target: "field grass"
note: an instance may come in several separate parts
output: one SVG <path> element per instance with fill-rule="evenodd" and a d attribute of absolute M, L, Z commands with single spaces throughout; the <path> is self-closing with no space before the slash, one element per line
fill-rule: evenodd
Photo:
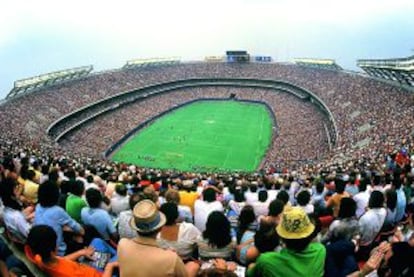
<path fill-rule="evenodd" d="M 270 114 L 264 105 L 228 100 L 230 101 L 199 101 L 180 108 L 159 118 L 146 128 L 142 129 L 130 139 L 113 155 L 112 160 L 133 163 L 145 167 L 169 169 L 176 169 L 186 171 L 241 171 L 250 172 L 257 169 L 270 143 L 272 128 L 272 122 Z"/>

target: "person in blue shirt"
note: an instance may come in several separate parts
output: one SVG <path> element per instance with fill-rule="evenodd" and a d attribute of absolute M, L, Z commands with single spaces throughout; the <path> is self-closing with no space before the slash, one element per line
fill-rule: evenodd
<path fill-rule="evenodd" d="M 60 194 L 57 184 L 50 181 L 39 186 L 38 195 L 38 203 L 35 209 L 34 225 L 47 225 L 53 228 L 57 235 L 56 245 L 57 245 L 57 256 L 63 256 L 68 253 L 66 244 L 63 235 L 63 231 L 70 231 L 83 236 L 85 232 L 81 225 L 69 216 L 64 209 L 58 206 L 58 202 Z"/>
<path fill-rule="evenodd" d="M 100 191 L 99 191 L 94 188 L 91 188 L 86 191 L 86 199 L 89 207 L 84 207 L 81 212 L 81 221 L 86 225 L 93 226 L 103 239 L 107 241 L 111 240 L 117 243 L 118 239 L 118 235 L 116 229 L 114 225 L 111 217 L 108 212 L 101 207 L 103 201 L 103 197 Z"/>

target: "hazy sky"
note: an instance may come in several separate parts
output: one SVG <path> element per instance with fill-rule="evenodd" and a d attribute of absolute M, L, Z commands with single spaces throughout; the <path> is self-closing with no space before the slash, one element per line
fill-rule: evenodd
<path fill-rule="evenodd" d="M 408 0 L 234 0 L 150 0 L 89 1 L 85 0 L 57 1 L 53 0 L 0 0 L 0 99 L 5 97 L 12 87 L 15 80 L 62 69 L 92 64 L 97 71 L 121 67 L 127 60 L 139 58 L 179 56 L 183 59 L 201 59 L 209 55 L 222 55 L 226 50 L 243 49 L 254 55 L 270 55 L 277 61 L 289 61 L 295 57 L 334 58 L 342 67 L 356 70 L 355 61 L 359 58 L 379 58 L 402 57 L 414 54 L 414 0 Z"/>

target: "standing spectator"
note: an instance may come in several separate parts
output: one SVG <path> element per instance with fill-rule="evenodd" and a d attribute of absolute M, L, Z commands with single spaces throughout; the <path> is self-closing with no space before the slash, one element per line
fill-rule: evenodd
<path fill-rule="evenodd" d="M 257 228 L 256 216 L 253 207 L 248 205 L 243 208 L 239 217 L 239 224 L 237 232 L 237 238 L 236 257 L 239 262 L 244 265 L 248 265 L 246 264 L 253 258 L 248 255 L 248 251 L 250 247 L 254 246 L 254 240 L 255 232 Z"/>
<path fill-rule="evenodd" d="M 314 211 L 314 207 L 310 202 L 311 196 L 308 190 L 303 190 L 298 193 L 296 201 L 297 201 L 299 207 L 300 207 L 308 214 L 312 214 Z"/>

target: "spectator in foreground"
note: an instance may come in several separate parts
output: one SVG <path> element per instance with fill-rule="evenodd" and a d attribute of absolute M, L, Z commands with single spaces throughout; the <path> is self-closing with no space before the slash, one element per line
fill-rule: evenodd
<path fill-rule="evenodd" d="M 250 277 L 255 276 L 323 276 L 324 272 L 324 265 L 326 254 L 325 248 L 322 244 L 313 242 L 312 241 L 315 236 L 315 227 L 302 209 L 298 207 L 293 207 L 283 213 L 281 223 L 275 228 L 278 234 L 285 244 L 285 248 L 278 252 L 271 252 L 260 255 L 255 264 L 248 271 L 246 275 Z"/>
<path fill-rule="evenodd" d="M 94 254 L 97 251 L 101 253 L 106 253 L 114 255 L 115 251 L 112 249 L 101 240 L 96 240 L 92 241 L 92 246 L 83 249 L 66 256 L 60 257 L 56 255 L 56 243 L 57 235 L 51 227 L 46 225 L 37 225 L 30 230 L 27 241 L 27 246 L 25 250 L 27 257 L 39 267 L 39 268 L 50 276 L 57 277 L 70 277 L 74 276 L 83 277 L 108 277 L 112 276 L 114 270 L 119 264 L 114 260 L 105 262 L 103 268 L 96 268 L 90 265 L 79 263 L 78 264 L 77 259 L 84 257 L 91 260 L 95 259 Z"/>
<path fill-rule="evenodd" d="M 118 245 L 118 257 L 121 277 L 144 276 L 160 277 L 169 276 L 196 276 L 199 266 L 193 262 L 190 262 L 185 265 L 179 256 L 174 252 L 170 250 L 165 250 L 159 247 L 157 243 L 156 238 L 161 229 L 166 224 L 166 218 L 164 214 L 158 211 L 156 204 L 149 200 L 142 200 L 136 204 L 133 210 L 133 217 L 130 222 L 132 228 L 137 232 L 138 236 L 133 239 L 121 239 Z"/>

